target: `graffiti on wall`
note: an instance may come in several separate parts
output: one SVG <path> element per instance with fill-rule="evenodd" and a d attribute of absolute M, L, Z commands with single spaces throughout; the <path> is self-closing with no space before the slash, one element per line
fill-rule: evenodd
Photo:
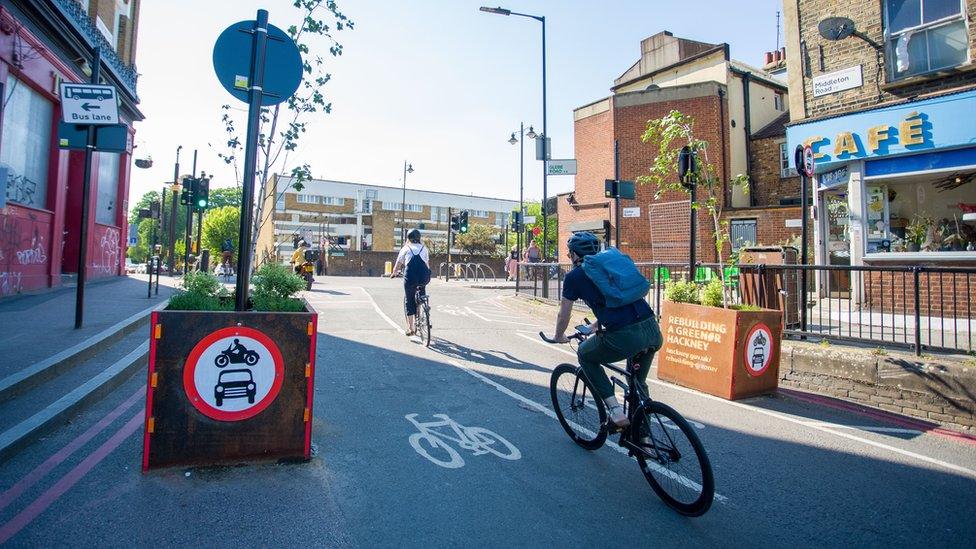
<path fill-rule="evenodd" d="M 37 186 L 36 182 L 22 175 L 16 175 L 11 171 L 7 181 L 6 195 L 8 201 L 33 206 L 40 206 L 40 204 L 35 204 L 35 198 Z"/>
<path fill-rule="evenodd" d="M 95 275 L 108 275 L 117 274 L 119 268 L 121 255 L 120 232 L 118 228 L 110 227 L 100 227 L 103 231 L 98 241 L 98 245 L 91 255 L 92 259 L 91 267 Z"/>
<path fill-rule="evenodd" d="M 0 297 L 23 291 L 27 268 L 42 273 L 49 260 L 43 235 L 43 224 L 39 224 L 37 216 L 29 212 L 26 217 L 11 215 L 0 215 Z"/>

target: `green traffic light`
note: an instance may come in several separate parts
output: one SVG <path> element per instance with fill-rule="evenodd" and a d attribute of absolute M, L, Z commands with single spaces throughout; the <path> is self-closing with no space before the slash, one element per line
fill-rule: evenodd
<path fill-rule="evenodd" d="M 199 200 L 198 202 L 198 206 L 201 208 L 205 208 L 207 206 L 207 202 L 204 200 Z"/>

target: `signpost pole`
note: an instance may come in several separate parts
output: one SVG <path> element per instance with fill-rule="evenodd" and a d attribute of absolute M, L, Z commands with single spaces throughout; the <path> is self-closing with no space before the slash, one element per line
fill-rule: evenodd
<path fill-rule="evenodd" d="M 802 266 L 808 264 L 808 251 L 807 247 L 808 237 L 808 188 L 813 169 L 812 151 L 808 151 L 804 148 L 801 155 L 803 161 L 798 170 L 801 175 L 801 225 L 800 262 Z M 807 332 L 807 294 L 808 290 L 807 283 L 808 276 L 806 270 L 800 270 L 800 308 L 801 332 Z M 809 168 L 808 165 L 807 156 L 809 156 Z"/>
<path fill-rule="evenodd" d="M 80 329 L 83 324 L 84 302 L 84 293 L 86 278 L 86 266 L 88 242 L 88 232 L 91 184 L 92 156 L 95 149 L 95 125 L 89 125 L 87 129 L 87 138 L 84 159 L 84 166 L 82 192 L 81 217 L 79 236 L 79 249 L 74 329 Z M 93 53 L 91 83 L 98 84 L 100 78 L 101 62 L 101 46 L 96 46 Z"/>
<path fill-rule="evenodd" d="M 451 223 L 453 218 L 453 208 L 448 207 L 448 223 L 447 246 L 447 270 L 446 281 L 450 282 L 451 268 L 451 251 L 452 239 L 453 231 L 451 227 Z"/>
<path fill-rule="evenodd" d="M 619 191 L 620 177 L 619 142 L 615 138 L 614 143 L 614 156 L 615 178 L 617 190 L 614 194 L 615 206 L 615 230 L 614 245 L 620 250 L 621 229 L 620 224 L 621 220 L 620 203 L 620 189 Z"/>
<path fill-rule="evenodd" d="M 249 84 L 249 100 L 248 121 L 246 133 L 246 147 L 242 193 L 242 208 L 238 244 L 238 250 L 251 250 L 251 229 L 253 222 L 254 183 L 256 175 L 257 147 L 264 80 L 268 22 L 268 10 L 258 9 L 252 40 L 251 69 Z M 237 265 L 236 294 L 236 311 L 245 311 L 248 301 L 250 258 L 248 253 L 239 253 Z"/>
<path fill-rule="evenodd" d="M 193 191 L 195 184 L 192 180 L 196 179 L 197 156 L 198 152 L 195 148 L 193 158 L 191 180 L 191 188 L 190 199 L 186 206 L 186 229 L 184 241 L 185 246 L 184 255 L 184 265 L 183 272 L 185 276 L 189 271 L 189 259 L 192 237 L 193 215 L 192 209 L 193 207 Z"/>
<path fill-rule="evenodd" d="M 175 272 L 175 246 L 176 232 L 177 210 L 177 193 L 175 189 L 179 181 L 179 157 L 182 145 L 177 148 L 174 170 L 173 186 L 171 189 L 172 194 L 170 219 L 168 237 L 168 243 L 169 247 L 168 254 L 168 272 L 169 276 L 174 276 Z"/>

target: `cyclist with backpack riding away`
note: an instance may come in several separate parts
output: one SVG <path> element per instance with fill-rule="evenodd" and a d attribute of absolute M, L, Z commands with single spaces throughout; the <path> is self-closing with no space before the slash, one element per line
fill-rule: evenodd
<path fill-rule="evenodd" d="M 425 292 L 425 287 L 430 281 L 431 275 L 429 251 L 421 242 L 421 232 L 417 229 L 412 229 L 407 235 L 408 242 L 401 248 L 391 274 L 391 279 L 404 271 L 404 278 L 405 302 L 407 328 L 406 335 L 411 337 L 415 332 L 415 318 L 417 311 L 417 305 L 415 299 L 415 295 L 418 289 L 423 296 Z"/>
<path fill-rule="evenodd" d="M 579 363 L 598 396 L 606 403 L 610 419 L 617 427 L 627 427 L 629 421 L 614 393 L 614 388 L 601 365 L 627 359 L 647 350 L 640 358 L 637 379 L 646 386 L 646 380 L 654 354 L 661 348 L 663 340 L 656 318 L 645 298 L 650 284 L 640 273 L 631 259 L 614 248 L 601 251 L 600 241 L 591 232 L 576 233 L 566 242 L 574 268 L 565 275 L 559 312 L 555 328 L 555 340 L 562 343 L 569 342 L 566 334 L 574 302 L 581 298 L 591 309 L 598 320 L 588 327 L 595 334 L 581 343 L 577 351 Z"/>

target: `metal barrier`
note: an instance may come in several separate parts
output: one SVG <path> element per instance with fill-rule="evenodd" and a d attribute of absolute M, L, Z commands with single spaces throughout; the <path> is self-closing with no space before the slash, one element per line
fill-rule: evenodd
<path fill-rule="evenodd" d="M 469 280 L 475 281 L 488 280 L 488 273 L 491 272 L 491 279 L 497 279 L 495 271 L 489 265 L 482 263 L 460 262 L 458 263 L 452 263 L 451 266 L 454 270 L 452 274 L 452 278 L 468 281 Z M 443 262 L 438 269 L 438 278 L 444 278 L 445 270 L 449 265 Z"/>
<path fill-rule="evenodd" d="M 976 294 L 976 268 L 911 266 L 900 267 L 797 265 L 735 265 L 698 264 L 693 281 L 701 285 L 724 277 L 724 289 L 730 305 L 741 305 L 744 298 L 744 283 L 750 283 L 749 275 L 757 275 L 752 293 L 759 297 L 758 305 L 770 308 L 797 308 L 788 312 L 784 334 L 796 337 L 858 342 L 912 348 L 917 356 L 924 350 L 976 352 Z M 515 293 L 555 301 L 560 299 L 564 275 L 573 267 L 569 264 L 553 263 L 519 263 L 520 274 Z M 638 268 L 652 284 L 646 300 L 656 312 L 660 311 L 666 285 L 670 282 L 689 279 L 688 264 L 654 263 L 637 263 Z M 801 273 L 808 277 L 806 300 L 799 295 Z M 767 292 L 769 281 L 775 279 L 778 289 Z M 772 303 L 766 296 L 778 296 Z"/>

